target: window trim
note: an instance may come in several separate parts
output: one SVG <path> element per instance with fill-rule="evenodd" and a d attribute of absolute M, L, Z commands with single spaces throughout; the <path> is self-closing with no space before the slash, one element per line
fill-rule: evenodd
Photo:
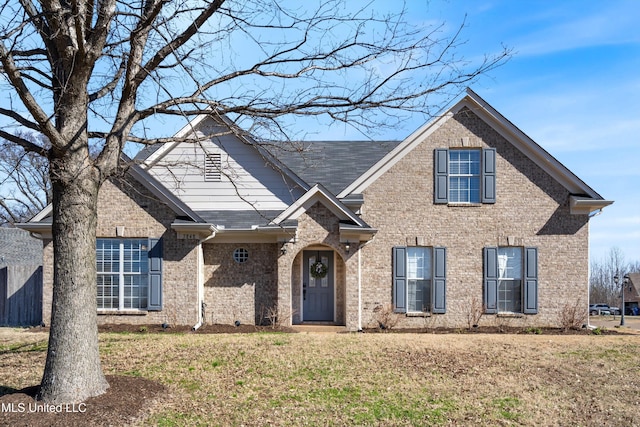
<path fill-rule="evenodd" d="M 146 283 L 147 287 L 147 306 L 140 308 L 124 308 L 124 281 L 120 280 L 118 287 L 119 291 L 118 300 L 118 308 L 99 308 L 96 299 L 96 307 L 99 314 L 144 314 L 149 311 L 161 311 L 163 307 L 162 270 L 163 259 L 162 238 L 148 238 L 96 237 L 96 249 L 99 240 L 105 240 L 118 241 L 119 262 L 122 264 L 119 268 L 118 275 L 122 278 L 124 266 L 122 262 L 124 243 L 125 240 L 131 240 L 146 241 L 147 252 L 147 279 Z M 96 258 L 96 275 L 110 273 L 98 273 L 97 260 Z"/>
<path fill-rule="evenodd" d="M 434 204 L 444 204 L 452 206 L 479 206 L 483 204 L 492 204 L 496 203 L 496 148 L 487 148 L 472 147 L 468 148 L 443 148 L 434 150 Z M 479 202 L 449 202 L 450 175 L 449 152 L 451 150 L 459 151 L 466 150 L 480 150 L 481 154 L 480 159 L 480 177 Z"/>
<path fill-rule="evenodd" d="M 448 193 L 447 197 L 450 203 L 465 205 L 468 204 L 478 204 L 481 202 L 482 188 L 482 149 L 457 149 L 455 150 L 448 150 L 448 167 L 449 171 L 448 178 Z M 467 188 L 461 190 L 459 185 L 456 191 L 459 200 L 452 201 L 452 180 L 458 180 L 458 182 L 465 182 L 469 184 Z M 461 166 L 465 164 L 469 166 L 469 173 L 460 173 Z M 462 159 L 451 159 L 454 154 L 459 156 L 463 153 L 469 157 Z M 454 163 L 458 165 L 458 173 L 452 173 Z M 478 189 L 472 188 L 472 183 L 477 180 Z M 472 173 L 473 168 L 477 163 L 477 173 Z M 460 197 L 462 194 L 466 194 L 465 200 L 461 200 Z M 471 158 L 477 154 L 477 161 Z"/>
<path fill-rule="evenodd" d="M 234 261 L 238 264 L 241 265 L 245 264 L 249 259 L 250 254 L 249 253 L 248 249 L 244 247 L 239 247 L 235 249 L 234 250 L 232 256 Z"/>
<path fill-rule="evenodd" d="M 432 299 L 433 295 L 433 248 L 428 246 L 407 246 L 405 263 L 406 262 L 407 279 L 406 290 L 406 314 L 423 314 L 432 313 L 433 305 Z M 424 281 L 428 279 L 429 285 L 428 287 L 429 291 L 428 299 L 429 305 L 429 310 L 411 310 L 408 308 L 412 305 L 409 297 L 410 289 L 410 281 Z M 410 277 L 410 253 L 411 249 L 420 249 L 424 251 L 423 255 L 423 260 L 429 262 L 428 269 L 430 273 L 427 278 L 424 276 L 419 278 L 417 277 Z M 423 264 L 423 269 L 427 269 L 424 266 Z"/>
<path fill-rule="evenodd" d="M 123 312 L 127 311 L 132 312 L 147 311 L 149 304 L 149 247 L 150 249 L 149 239 L 145 238 L 112 238 L 100 237 L 96 239 L 96 246 L 99 240 L 117 242 L 118 264 L 118 272 L 107 272 L 99 271 L 97 265 L 96 259 L 96 272 L 97 276 L 118 276 L 118 307 L 99 307 L 96 300 L 96 305 L 98 310 L 106 312 Z M 146 287 L 146 307 L 125 307 L 126 289 L 127 285 L 124 278 L 128 276 L 147 276 L 145 281 L 137 285 L 138 289 Z M 126 250 L 125 245 L 127 241 L 131 242 L 135 241 L 140 242 L 145 242 L 141 248 L 135 252 L 141 254 L 146 253 L 146 267 L 144 272 L 125 272 L 125 254 Z"/>
<path fill-rule="evenodd" d="M 498 246 L 492 246 L 483 248 L 483 298 L 486 314 L 495 314 L 504 315 L 515 314 L 519 315 L 526 314 L 538 314 L 538 271 L 539 267 L 538 250 L 536 247 L 521 247 L 523 256 L 522 263 L 521 296 L 522 300 L 521 305 L 521 312 L 517 313 L 498 311 L 498 284 L 499 280 L 498 261 Z"/>
<path fill-rule="evenodd" d="M 404 313 L 408 316 L 426 314 L 444 314 L 446 311 L 446 248 L 438 246 L 411 246 L 430 248 L 431 252 L 431 283 L 430 310 L 426 311 L 416 312 L 408 310 L 408 246 L 397 246 L 392 248 L 392 300 L 395 312 Z"/>

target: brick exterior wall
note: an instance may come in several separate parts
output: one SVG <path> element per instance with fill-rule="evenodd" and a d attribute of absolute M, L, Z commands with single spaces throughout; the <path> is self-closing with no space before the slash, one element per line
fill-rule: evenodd
<path fill-rule="evenodd" d="M 121 313 L 100 311 L 98 317 L 98 324 L 120 323 L 137 324 L 160 324 L 166 322 L 172 325 L 193 325 L 198 321 L 197 306 L 197 261 L 196 240 L 178 240 L 175 232 L 169 228 L 175 217 L 175 213 L 164 204 L 159 201 L 141 185 L 132 179 L 104 182 L 99 194 L 97 237 L 110 238 L 120 237 L 127 238 L 163 238 L 163 307 L 161 311 L 129 311 Z M 43 322 L 50 324 L 53 275 L 53 250 L 51 241 L 44 241 L 43 284 Z M 122 236 L 117 236 L 116 227 L 124 227 Z"/>
<path fill-rule="evenodd" d="M 286 316 L 290 318 L 293 323 L 300 323 L 302 314 L 300 293 L 302 288 L 302 259 L 303 251 L 308 248 L 324 248 L 335 252 L 334 264 L 335 268 L 335 291 L 336 307 L 335 316 L 337 324 L 346 326 L 351 330 L 357 330 L 357 312 L 358 308 L 357 281 L 357 257 L 353 248 L 349 254 L 344 249 L 344 245 L 340 243 L 339 228 L 339 219 L 330 210 L 320 203 L 316 203 L 298 218 L 298 226 L 297 241 L 287 245 L 288 249 L 286 254 L 279 256 L 278 261 L 278 305 Z"/>
<path fill-rule="evenodd" d="M 277 244 L 262 244 L 256 243 L 242 244 L 210 243 L 203 246 L 204 265 L 206 313 L 205 322 L 215 324 L 234 324 L 235 320 L 245 324 L 262 324 L 269 309 L 275 309 L 277 304 L 277 255 L 280 249 Z M 243 248 L 248 251 L 249 257 L 244 263 L 238 263 L 233 258 L 233 254 L 236 248 Z"/>
<path fill-rule="evenodd" d="M 286 244 L 286 253 L 281 255 L 279 243 L 241 244 L 215 243 L 215 239 L 203 245 L 204 300 L 206 304 L 205 323 L 262 323 L 268 310 L 277 307 L 282 325 L 302 322 L 302 262 L 304 249 L 334 250 L 336 322 L 350 330 L 377 325 L 377 310 L 392 303 L 392 247 L 397 246 L 444 246 L 447 250 L 446 313 L 424 317 L 400 316 L 398 327 L 467 327 L 472 300 L 483 302 L 483 248 L 490 246 L 532 246 L 538 248 L 538 314 L 509 317 L 485 314 L 480 321 L 480 325 L 557 326 L 566 304 L 582 304 L 586 311 L 588 292 L 588 215 L 569 215 L 569 192 L 468 109 L 463 109 L 423 141 L 364 191 L 363 220 L 378 230 L 375 239 L 359 250 L 353 243 L 348 254 L 340 241 L 339 218 L 319 201 L 299 217 L 296 241 Z M 99 323 L 163 323 L 193 325 L 198 321 L 198 267 L 197 240 L 179 240 L 170 227 L 176 215 L 139 184 L 130 180 L 105 183 L 100 193 L 97 236 L 115 238 L 117 227 L 124 227 L 123 237 L 163 237 L 163 311 L 134 314 L 100 314 Z M 433 169 L 435 148 L 463 147 L 496 148 L 497 200 L 495 204 L 461 205 L 436 205 L 433 201 Z M 52 286 L 52 244 L 45 242 L 43 270 L 44 284 L 44 321 L 49 324 Z M 233 251 L 240 246 L 249 251 L 249 259 L 241 265 L 233 260 Z M 362 310 L 362 324 L 358 321 L 360 306 Z"/>
<path fill-rule="evenodd" d="M 538 314 L 510 318 L 485 314 L 480 321 L 480 325 L 505 324 L 516 326 L 557 326 L 565 304 L 579 302 L 586 310 L 588 291 L 588 216 L 569 214 L 569 192 L 468 109 L 464 109 L 448 121 L 364 191 L 365 203 L 362 209 L 362 219 L 379 230 L 372 243 L 363 248 L 363 325 L 376 326 L 374 309 L 392 303 L 392 246 L 445 246 L 447 250 L 446 314 L 423 317 L 409 317 L 402 315 L 398 326 L 413 327 L 466 327 L 472 299 L 483 300 L 483 248 L 487 246 L 506 246 L 508 236 L 516 246 L 533 246 L 538 248 Z M 497 203 L 467 206 L 436 205 L 433 201 L 433 183 L 434 148 L 467 146 L 497 148 Z"/>

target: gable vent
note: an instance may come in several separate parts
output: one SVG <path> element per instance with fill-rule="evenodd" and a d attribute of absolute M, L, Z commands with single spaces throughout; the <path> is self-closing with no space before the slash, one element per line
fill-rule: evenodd
<path fill-rule="evenodd" d="M 205 156 L 204 173 L 204 177 L 205 181 L 221 181 L 221 153 L 207 153 Z"/>

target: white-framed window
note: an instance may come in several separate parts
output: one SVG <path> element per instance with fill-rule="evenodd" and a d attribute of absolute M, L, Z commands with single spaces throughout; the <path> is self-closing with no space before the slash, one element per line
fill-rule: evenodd
<path fill-rule="evenodd" d="M 481 199 L 481 150 L 457 150 L 449 149 L 449 203 L 480 203 Z"/>
<path fill-rule="evenodd" d="M 249 258 L 249 253 L 247 249 L 243 248 L 236 248 L 233 253 L 233 257 L 234 261 L 240 264 L 245 263 Z"/>
<path fill-rule="evenodd" d="M 534 247 L 504 247 L 490 246 L 484 248 L 484 285 L 483 285 L 485 313 L 490 314 L 511 313 L 538 314 L 538 289 L 539 285 L 538 272 L 538 249 Z"/>
<path fill-rule="evenodd" d="M 407 247 L 407 312 L 431 312 L 431 282 L 432 284 L 431 261 L 432 257 L 430 248 L 426 247 Z"/>
<path fill-rule="evenodd" d="M 495 148 L 484 148 L 472 149 L 462 148 L 440 149 L 436 148 L 434 152 L 434 204 L 472 205 L 481 204 L 496 204 L 496 156 L 497 152 Z"/>
<path fill-rule="evenodd" d="M 392 248 L 392 279 L 393 285 L 392 294 L 392 300 L 395 312 L 404 313 L 435 313 L 442 314 L 446 312 L 446 247 L 396 246 Z"/>
<path fill-rule="evenodd" d="M 99 238 L 96 242 L 97 294 L 97 309 L 108 310 L 148 309 L 149 282 L 148 271 L 149 266 L 148 257 L 148 239 L 121 239 Z"/>
<path fill-rule="evenodd" d="M 521 247 L 498 247 L 498 293 L 497 298 L 498 312 L 522 313 L 522 289 L 523 267 L 523 252 Z"/>

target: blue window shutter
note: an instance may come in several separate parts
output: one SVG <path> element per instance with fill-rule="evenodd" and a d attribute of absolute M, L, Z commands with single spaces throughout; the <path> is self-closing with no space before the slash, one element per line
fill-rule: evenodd
<path fill-rule="evenodd" d="M 525 257 L 524 292 L 524 314 L 538 314 L 538 253 L 537 248 L 531 247 L 527 247 L 525 250 Z"/>
<path fill-rule="evenodd" d="M 492 314 L 497 313 L 497 294 L 499 273 L 498 272 L 498 247 L 484 247 L 484 295 L 485 313 Z"/>
<path fill-rule="evenodd" d="M 481 151 L 483 156 L 482 163 L 482 203 L 496 203 L 496 149 L 492 148 L 486 148 Z"/>
<path fill-rule="evenodd" d="M 407 276 L 406 267 L 407 247 L 393 247 L 393 301 L 394 311 L 403 313 L 407 311 L 406 296 Z"/>
<path fill-rule="evenodd" d="M 162 257 L 163 253 L 162 248 L 162 239 L 149 239 L 149 251 L 148 255 L 149 269 L 148 276 L 149 280 L 148 301 L 148 310 L 152 310 L 157 311 L 162 310 Z"/>
<path fill-rule="evenodd" d="M 432 302 L 433 300 L 433 313 L 442 314 L 446 312 L 446 247 L 433 247 L 434 254 L 433 271 L 433 285 L 432 289 L 433 295 Z"/>
<path fill-rule="evenodd" d="M 434 164 L 434 203 L 439 204 L 444 204 L 448 203 L 448 189 L 449 185 L 448 180 L 448 168 L 449 162 L 448 149 L 436 149 L 434 156 L 435 159 Z"/>

